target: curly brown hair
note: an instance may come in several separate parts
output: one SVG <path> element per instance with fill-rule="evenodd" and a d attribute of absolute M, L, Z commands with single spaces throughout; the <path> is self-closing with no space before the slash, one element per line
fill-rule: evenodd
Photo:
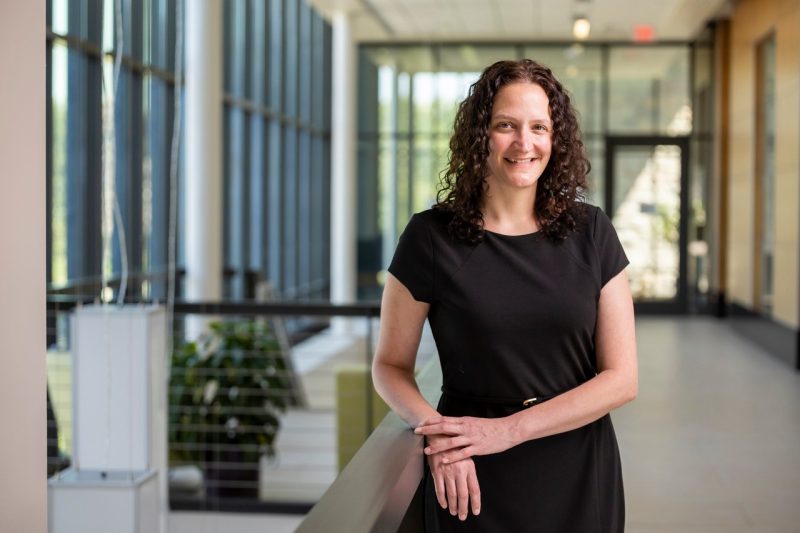
<path fill-rule="evenodd" d="M 563 240 L 576 226 L 583 212 L 582 206 L 590 167 L 581 138 L 577 118 L 568 93 L 548 68 L 530 59 L 524 59 L 517 61 L 499 61 L 488 67 L 471 87 L 465 100 L 459 105 L 454 123 L 454 132 L 450 140 L 450 152 L 448 166 L 444 172 L 434 209 L 452 214 L 448 229 L 454 239 L 478 243 L 483 237 L 483 216 L 481 209 L 486 188 L 487 160 L 489 153 L 490 122 L 495 98 L 501 88 L 514 82 L 529 82 L 539 85 L 547 95 L 552 125 L 552 149 L 550 159 L 538 182 L 533 211 L 545 235 L 553 241 Z"/>

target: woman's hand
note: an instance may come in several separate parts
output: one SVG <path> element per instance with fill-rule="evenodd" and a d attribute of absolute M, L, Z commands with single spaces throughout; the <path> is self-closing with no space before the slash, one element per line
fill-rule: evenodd
<path fill-rule="evenodd" d="M 430 441 L 424 452 L 430 456 L 441 455 L 442 462 L 446 464 L 459 462 L 476 455 L 486 455 L 502 452 L 520 443 L 517 437 L 518 430 L 515 418 L 507 417 L 493 419 L 470 417 L 449 417 L 437 416 L 425 420 L 415 429 L 415 433 L 429 436 L 436 435 L 440 437 Z"/>
<path fill-rule="evenodd" d="M 448 463 L 444 462 L 442 454 L 435 454 L 427 457 L 433 480 L 438 503 L 443 508 L 448 508 L 451 515 L 457 515 L 460 520 L 466 520 L 470 506 L 474 516 L 479 514 L 481 505 L 480 492 L 474 461 L 470 459 Z M 449 440 L 447 436 L 435 435 L 430 435 L 425 438 L 429 446 L 437 446 L 440 440 Z"/>

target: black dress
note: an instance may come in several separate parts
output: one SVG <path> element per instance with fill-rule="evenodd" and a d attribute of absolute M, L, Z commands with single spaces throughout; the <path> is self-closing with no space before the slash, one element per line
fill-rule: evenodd
<path fill-rule="evenodd" d="M 428 318 L 441 360 L 444 387 L 437 411 L 446 416 L 502 417 L 523 409 L 522 401 L 536 396 L 542 402 L 591 379 L 597 372 L 594 336 L 600 289 L 629 263 L 608 217 L 597 207 L 586 205 L 582 223 L 563 241 L 555 243 L 541 233 L 507 236 L 487 231 L 479 244 L 458 243 L 447 235 L 448 215 L 431 209 L 413 216 L 401 237 L 389 270 L 417 299 L 431 304 Z M 528 532 L 537 533 L 615 533 L 624 531 L 624 500 L 619 453 L 610 415 L 571 431 L 527 442 L 501 453 L 474 458 L 482 499 L 481 513 L 462 522 L 437 505 L 431 475 L 426 472 L 426 525 L 428 531 Z"/>

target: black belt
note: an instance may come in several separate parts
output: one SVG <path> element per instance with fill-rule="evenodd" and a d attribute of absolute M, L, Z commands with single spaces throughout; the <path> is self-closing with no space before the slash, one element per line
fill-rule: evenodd
<path fill-rule="evenodd" d="M 544 395 L 534 396 L 526 399 L 505 397 L 483 397 L 470 394 L 466 394 L 454 391 L 442 385 L 441 389 L 443 393 L 454 398 L 470 402 L 499 405 L 521 406 L 525 408 L 530 407 L 551 399 L 558 395 L 542 396 Z"/>

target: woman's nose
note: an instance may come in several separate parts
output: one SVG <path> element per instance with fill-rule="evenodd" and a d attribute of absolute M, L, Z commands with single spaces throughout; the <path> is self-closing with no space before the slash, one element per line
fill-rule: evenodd
<path fill-rule="evenodd" d="M 519 129 L 515 140 L 519 148 L 523 150 L 529 150 L 533 145 L 533 138 L 534 140 L 533 132 L 525 128 Z"/>

